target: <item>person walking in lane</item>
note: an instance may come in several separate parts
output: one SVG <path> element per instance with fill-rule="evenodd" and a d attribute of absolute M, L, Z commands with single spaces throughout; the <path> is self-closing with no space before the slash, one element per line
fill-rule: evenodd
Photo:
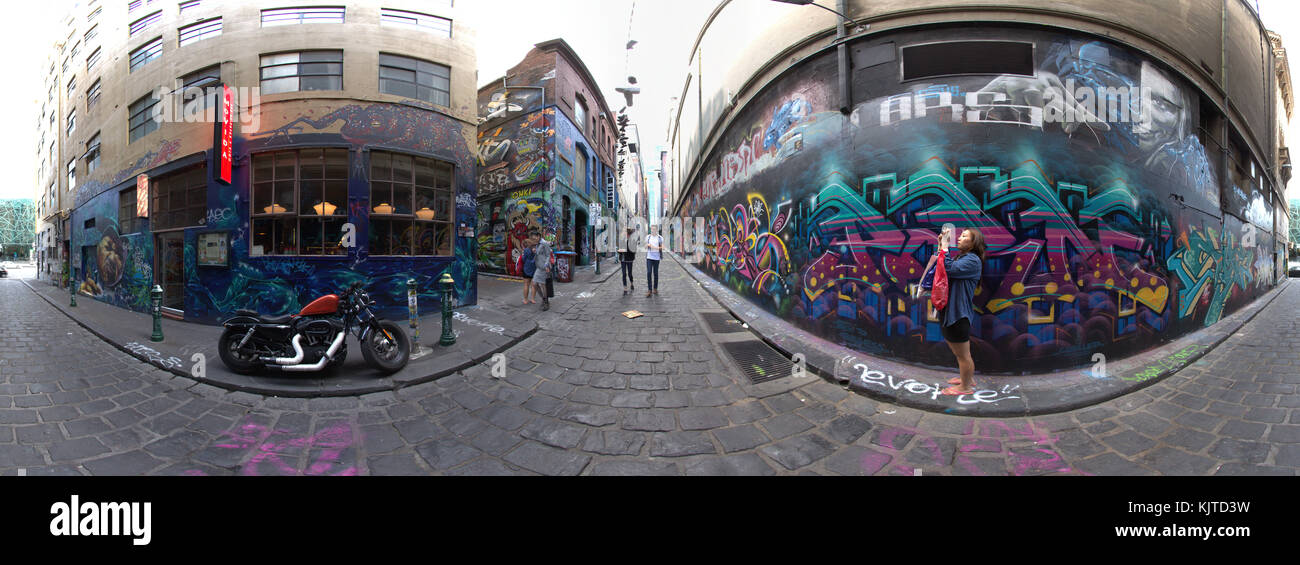
<path fill-rule="evenodd" d="M 646 262 L 647 268 L 647 297 L 658 294 L 657 288 L 658 280 L 659 265 L 661 258 L 661 254 L 663 239 L 658 233 L 658 225 L 650 226 L 650 234 L 647 238 L 647 258 Z"/>
<path fill-rule="evenodd" d="M 633 269 L 636 253 L 635 249 L 632 248 L 632 241 L 635 229 L 631 227 L 626 229 L 627 241 L 619 250 L 619 253 L 623 286 L 623 295 L 627 295 L 630 290 L 635 292 Z"/>
<path fill-rule="evenodd" d="M 986 250 L 984 237 L 978 229 L 968 228 L 963 231 L 957 242 L 957 247 L 960 252 L 955 258 L 948 257 L 948 244 L 952 233 L 945 229 L 940 236 L 939 252 L 930 262 L 942 257 L 949 284 L 948 306 L 941 312 L 942 323 L 941 333 L 958 362 L 959 376 L 947 381 L 951 386 L 942 390 L 943 395 L 954 396 L 975 393 L 973 376 L 974 364 L 970 351 L 970 327 L 975 318 L 973 307 L 973 296 L 982 274 L 982 263 Z"/>
<path fill-rule="evenodd" d="M 546 291 L 546 284 L 551 272 L 553 254 L 552 249 L 547 239 L 551 234 L 551 230 L 545 229 L 538 241 L 534 253 L 536 269 L 531 280 L 535 286 L 535 293 L 542 298 L 541 311 L 549 311 L 549 297 Z"/>

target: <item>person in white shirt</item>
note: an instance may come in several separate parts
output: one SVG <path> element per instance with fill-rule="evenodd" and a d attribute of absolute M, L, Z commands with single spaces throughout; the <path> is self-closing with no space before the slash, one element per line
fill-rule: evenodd
<path fill-rule="evenodd" d="M 648 288 L 646 296 L 657 295 L 658 271 L 661 258 L 661 254 L 663 239 L 658 233 L 658 228 L 656 224 L 650 228 L 650 234 L 647 238 L 647 284 Z"/>

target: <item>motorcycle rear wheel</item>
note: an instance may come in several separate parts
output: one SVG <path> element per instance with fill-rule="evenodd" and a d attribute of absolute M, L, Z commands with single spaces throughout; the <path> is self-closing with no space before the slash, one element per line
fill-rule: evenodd
<path fill-rule="evenodd" d="M 378 326 L 381 331 L 371 331 L 361 343 L 362 354 L 368 364 L 386 374 L 390 374 L 398 371 L 405 367 L 410 357 L 411 344 L 409 338 L 399 325 L 390 321 L 379 321 Z M 393 338 L 388 338 L 385 333 Z"/>
<path fill-rule="evenodd" d="M 218 348 L 221 360 L 231 370 L 239 374 L 250 374 L 258 372 L 264 367 L 263 363 L 256 361 L 256 356 L 251 354 L 245 354 L 238 351 L 240 341 L 242 341 L 245 332 L 231 328 L 225 330 L 219 341 Z"/>

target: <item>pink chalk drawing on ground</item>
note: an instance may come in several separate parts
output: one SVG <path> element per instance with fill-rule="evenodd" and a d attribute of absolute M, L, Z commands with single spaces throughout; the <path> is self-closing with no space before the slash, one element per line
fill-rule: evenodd
<path fill-rule="evenodd" d="M 240 467 L 239 474 L 247 476 L 257 476 L 262 474 L 293 475 L 357 476 L 361 473 L 356 466 L 344 464 L 341 460 L 342 453 L 353 446 L 354 433 L 347 423 L 334 424 L 308 437 L 294 437 L 291 432 L 284 430 L 273 430 L 261 424 L 247 423 L 232 431 L 224 432 L 215 447 L 229 449 L 247 450 L 252 449 L 256 452 L 251 459 Z M 295 459 L 301 454 L 308 454 L 319 450 L 307 468 L 301 472 L 287 462 L 285 458 Z"/>
<path fill-rule="evenodd" d="M 1046 426 L 1031 423 L 1011 424 L 1000 421 L 968 422 L 953 455 L 951 465 L 973 475 L 988 475 L 986 471 L 977 466 L 968 454 L 984 454 L 1003 457 L 1009 462 L 1010 474 L 1017 476 L 1055 473 L 1089 475 L 1068 465 L 1054 448 L 1059 437 L 1050 433 Z M 878 439 L 879 445 L 898 451 L 896 441 L 899 436 L 911 436 L 916 448 L 925 451 L 934 462 L 946 462 L 936 437 L 923 430 L 910 427 L 893 427 L 882 431 Z M 861 462 L 863 471 L 872 475 L 886 467 L 890 458 L 884 454 L 868 453 Z M 890 469 L 895 473 L 909 475 L 914 474 L 915 468 L 899 462 Z"/>

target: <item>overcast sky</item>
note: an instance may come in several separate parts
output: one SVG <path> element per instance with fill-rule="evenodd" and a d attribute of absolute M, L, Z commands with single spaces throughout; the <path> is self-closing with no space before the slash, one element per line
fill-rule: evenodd
<path fill-rule="evenodd" d="M 717 0 L 461 0 L 478 30 L 479 85 L 497 78 L 520 60 L 535 43 L 560 37 L 570 44 L 589 68 L 615 114 L 626 104 L 614 88 L 625 85 L 628 74 L 636 76 L 641 90 L 628 114 L 640 127 L 641 142 L 648 152 L 665 143 L 671 97 L 680 94 L 691 45 Z M 18 126 L 0 139 L 0 148 L 5 156 L 10 180 L 0 186 L 0 198 L 34 197 L 38 163 L 36 124 L 43 94 L 45 55 L 61 27 L 58 20 L 74 0 L 44 0 L 40 2 L 7 2 L 5 17 L 0 20 L 0 52 L 10 53 L 10 87 L 0 90 L 0 105 L 18 109 Z M 1300 3 L 1293 0 L 1255 0 L 1266 27 L 1281 34 L 1291 58 L 1300 57 Z M 1300 119 L 1292 121 L 1287 137 L 1291 145 L 1300 146 Z M 1300 178 L 1288 185 L 1288 198 L 1300 198 Z M 743 9 L 745 3 L 766 2 L 770 0 L 734 0 L 728 10 Z M 631 51 L 624 49 L 629 38 L 638 42 Z M 831 0 L 818 0 L 822 5 L 831 5 Z"/>

